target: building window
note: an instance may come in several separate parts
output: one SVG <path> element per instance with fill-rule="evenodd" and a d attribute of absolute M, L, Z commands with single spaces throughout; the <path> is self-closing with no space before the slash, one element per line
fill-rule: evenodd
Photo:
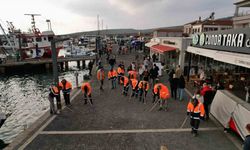
<path fill-rule="evenodd" d="M 48 37 L 48 41 L 52 41 L 53 39 L 53 37 Z"/>
<path fill-rule="evenodd" d="M 42 38 L 41 37 L 37 37 L 35 40 L 37 41 L 35 42 L 41 42 L 42 40 Z"/>
<path fill-rule="evenodd" d="M 44 41 L 48 40 L 46 39 L 48 38 L 44 37 Z"/>

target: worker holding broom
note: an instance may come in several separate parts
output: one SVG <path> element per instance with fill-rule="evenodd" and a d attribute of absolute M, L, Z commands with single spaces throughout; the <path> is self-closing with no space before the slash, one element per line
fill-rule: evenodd
<path fill-rule="evenodd" d="M 159 111 L 162 110 L 166 110 L 167 108 L 167 100 L 170 96 L 170 94 L 168 88 L 168 87 L 161 83 L 156 83 L 158 84 L 155 84 L 153 91 L 153 103 L 157 103 L 156 104 L 160 101 L 160 106 Z M 157 96 L 158 100 L 156 102 L 156 98 Z"/>

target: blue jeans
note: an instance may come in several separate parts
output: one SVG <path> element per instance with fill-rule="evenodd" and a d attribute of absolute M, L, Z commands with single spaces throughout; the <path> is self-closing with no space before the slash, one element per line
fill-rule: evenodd
<path fill-rule="evenodd" d="M 116 78 L 111 79 L 112 81 L 112 89 L 116 88 Z"/>
<path fill-rule="evenodd" d="M 178 93 L 180 101 L 181 100 L 183 100 L 184 96 L 185 93 L 183 88 L 178 88 Z"/>

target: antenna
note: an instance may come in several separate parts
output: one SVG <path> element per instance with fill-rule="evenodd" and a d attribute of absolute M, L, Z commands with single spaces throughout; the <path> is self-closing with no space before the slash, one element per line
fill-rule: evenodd
<path fill-rule="evenodd" d="M 35 20 L 35 16 L 41 16 L 41 14 L 23 14 L 26 15 L 31 16 L 31 19 L 32 23 L 31 21 L 33 31 L 36 31 Z"/>
<path fill-rule="evenodd" d="M 100 33 L 99 34 L 100 30 L 99 32 L 100 29 L 99 16 L 100 15 L 97 15 L 97 26 L 98 36 Z"/>
<path fill-rule="evenodd" d="M 48 31 L 52 31 L 51 22 L 48 18 L 46 21 L 48 26 Z"/>

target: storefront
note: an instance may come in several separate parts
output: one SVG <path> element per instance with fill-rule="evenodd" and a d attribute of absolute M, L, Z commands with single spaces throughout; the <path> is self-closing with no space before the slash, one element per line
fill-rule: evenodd
<path fill-rule="evenodd" d="M 186 54 L 187 61 L 185 62 L 186 68 L 188 68 L 187 72 L 188 80 L 205 80 L 200 78 L 199 77 L 199 70 L 203 70 L 205 73 L 205 78 L 212 77 L 212 86 L 215 87 L 218 83 L 222 84 L 224 90 L 220 91 L 221 90 L 217 91 L 211 107 L 211 112 L 219 122 L 221 122 L 224 127 L 229 127 L 235 131 L 243 138 L 247 133 L 245 129 L 245 125 L 250 122 L 250 116 L 247 114 L 250 114 L 249 96 L 250 80 L 250 32 L 249 28 L 240 29 L 227 30 L 216 32 L 209 32 L 197 34 L 193 35 L 192 42 L 192 46 L 187 47 L 187 56 Z"/>
<path fill-rule="evenodd" d="M 174 68 L 178 65 L 180 65 L 183 70 L 184 68 L 185 56 L 185 52 L 187 48 L 188 44 L 189 46 L 191 42 L 191 38 L 181 37 L 160 37 L 156 38 L 152 38 L 150 42 L 146 44 L 150 49 L 150 56 L 152 57 L 153 54 L 156 54 L 158 57 L 158 61 L 160 61 L 166 64 L 167 64 L 168 68 Z"/>

